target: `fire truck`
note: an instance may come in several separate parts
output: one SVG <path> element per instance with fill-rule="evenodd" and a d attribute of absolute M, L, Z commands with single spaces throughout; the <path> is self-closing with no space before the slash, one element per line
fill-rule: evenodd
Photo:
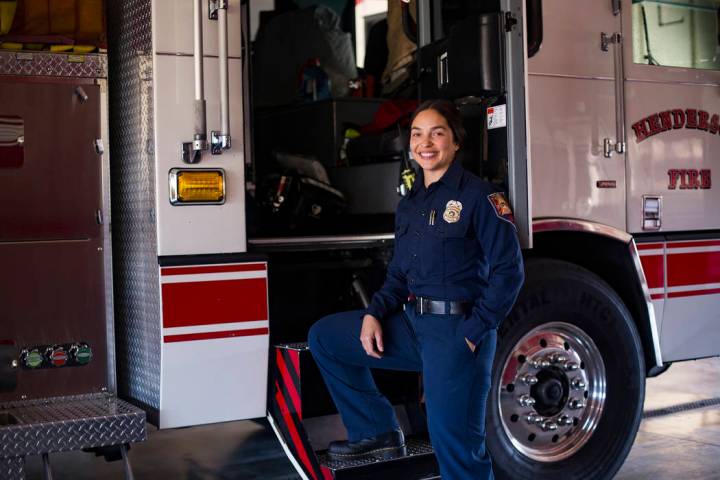
<path fill-rule="evenodd" d="M 394 241 L 394 210 L 412 175 L 404 140 L 408 113 L 418 100 L 441 97 L 457 102 L 470 138 L 457 159 L 469 170 L 507 191 L 526 260 L 526 281 L 515 307 L 500 327 L 487 418 L 487 440 L 498 479 L 611 478 L 621 466 L 634 441 L 642 415 L 646 378 L 662 373 L 674 362 L 720 355 L 720 194 L 712 183 L 720 132 L 720 43 L 717 0 L 559 0 L 294 2 L 250 0 L 130 0 L 106 3 L 107 52 L 27 50 L 32 40 L 1 38 L 0 65 L 0 291 L 0 478 L 23 478 L 25 456 L 41 454 L 50 473 L 49 454 L 83 448 L 125 459 L 127 478 L 133 478 L 125 445 L 146 439 L 145 420 L 162 429 L 265 417 L 301 478 L 439 478 L 426 426 L 421 375 L 413 372 L 374 372 L 376 383 L 394 405 L 409 442 L 407 457 L 337 462 L 326 457 L 327 444 L 346 434 L 305 342 L 310 325 L 327 313 L 363 307 L 382 282 Z"/>

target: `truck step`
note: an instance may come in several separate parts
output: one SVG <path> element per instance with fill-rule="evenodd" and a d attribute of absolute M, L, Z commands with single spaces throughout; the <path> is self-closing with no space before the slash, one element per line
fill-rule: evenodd
<path fill-rule="evenodd" d="M 334 405 L 306 343 L 276 344 L 272 373 L 272 391 L 269 404 L 268 419 L 280 442 L 296 469 L 306 477 L 313 480 L 402 478 L 415 480 L 437 478 L 438 469 L 432 448 L 427 440 L 425 420 L 419 406 L 420 391 L 417 374 L 412 372 L 392 372 L 380 370 L 372 371 L 378 387 L 395 407 L 403 412 L 406 420 L 403 427 L 407 435 L 407 455 L 388 460 L 371 457 L 347 462 L 331 462 L 323 452 L 330 440 L 340 438 L 344 434 Z"/>
<path fill-rule="evenodd" d="M 401 478 L 411 480 L 426 480 L 440 478 L 438 465 L 431 444 L 425 437 L 411 437 L 406 440 L 407 448 L 407 455 L 390 459 L 369 455 L 356 459 L 339 461 L 330 459 L 325 451 L 317 452 L 318 459 L 322 467 L 331 473 L 333 478 L 340 480 L 353 479 L 351 480 L 368 479 L 378 480 L 383 479 L 394 479 Z"/>

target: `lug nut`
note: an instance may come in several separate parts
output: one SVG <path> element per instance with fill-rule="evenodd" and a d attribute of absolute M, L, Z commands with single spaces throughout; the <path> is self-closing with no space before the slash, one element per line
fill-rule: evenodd
<path fill-rule="evenodd" d="M 550 366 L 550 362 L 546 359 L 544 358 L 540 358 L 542 359 L 535 359 L 530 362 L 531 366 L 536 369 L 541 368 L 546 368 Z"/>
<path fill-rule="evenodd" d="M 552 363 L 556 364 L 560 363 L 564 363 L 567 361 L 567 357 L 561 354 L 554 354 L 551 359 Z"/>
<path fill-rule="evenodd" d="M 576 399 L 571 399 L 568 404 L 569 408 L 575 410 L 581 409 L 585 407 L 585 403 L 580 400 Z"/>
<path fill-rule="evenodd" d="M 526 422 L 531 425 L 538 423 L 543 421 L 543 418 L 539 416 L 535 413 L 530 413 L 525 416 L 525 418 Z"/>
<path fill-rule="evenodd" d="M 558 419 L 558 423 L 561 425 L 568 426 L 573 424 L 573 420 L 569 417 L 567 415 L 563 415 Z"/>
<path fill-rule="evenodd" d="M 572 388 L 578 390 L 585 389 L 586 385 L 582 380 L 581 378 L 576 378 L 572 380 L 571 385 Z"/>
<path fill-rule="evenodd" d="M 564 366 L 565 370 L 570 371 L 576 371 L 579 367 L 579 365 L 577 363 L 573 362 L 566 362 Z"/>
<path fill-rule="evenodd" d="M 520 396 L 518 399 L 518 403 L 523 407 L 530 407 L 534 406 L 535 402 L 535 399 L 526 393 L 525 395 Z"/>
<path fill-rule="evenodd" d="M 527 385 L 533 385 L 537 384 L 538 380 L 534 375 L 529 374 L 525 374 L 521 379 L 522 382 Z"/>
<path fill-rule="evenodd" d="M 555 431 L 559 428 L 557 424 L 553 422 L 545 421 L 546 422 L 542 422 L 541 426 L 542 430 L 547 432 L 550 431 Z"/>

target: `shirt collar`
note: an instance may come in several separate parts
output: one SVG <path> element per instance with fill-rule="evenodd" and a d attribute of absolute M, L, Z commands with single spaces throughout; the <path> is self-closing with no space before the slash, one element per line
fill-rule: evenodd
<path fill-rule="evenodd" d="M 453 160 L 448 169 L 440 179 L 439 181 L 455 189 L 455 190 L 459 190 L 464 170 L 459 160 Z"/>
<path fill-rule="evenodd" d="M 461 164 L 458 160 L 453 160 L 448 169 L 438 181 L 456 190 L 459 190 L 464 170 Z M 410 193 L 410 197 L 414 196 L 421 188 L 424 188 L 424 173 L 422 169 L 419 169 L 419 173 L 417 175 Z"/>

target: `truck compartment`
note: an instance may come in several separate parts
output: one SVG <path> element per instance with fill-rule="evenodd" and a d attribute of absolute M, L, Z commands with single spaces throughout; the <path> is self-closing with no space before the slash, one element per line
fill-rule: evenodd
<path fill-rule="evenodd" d="M 250 123 L 253 134 L 248 171 L 248 238 L 252 244 L 254 239 L 391 233 L 404 170 L 419 169 L 408 153 L 409 119 L 413 110 L 421 100 L 441 97 L 455 100 L 461 108 L 469 138 L 457 158 L 469 170 L 507 191 L 507 139 L 505 123 L 504 18 L 497 2 L 468 6 L 430 4 L 433 15 L 430 40 L 417 46 L 410 27 L 403 31 L 399 2 L 389 2 L 389 9 L 367 16 L 359 6 L 348 6 L 340 13 L 327 1 L 299 10 L 274 10 L 262 12 L 260 25 L 249 25 L 257 34 L 253 46 Z M 501 123 L 493 123 L 489 113 L 495 105 L 502 114 Z M 405 22 L 415 23 L 416 13 L 409 11 Z"/>

